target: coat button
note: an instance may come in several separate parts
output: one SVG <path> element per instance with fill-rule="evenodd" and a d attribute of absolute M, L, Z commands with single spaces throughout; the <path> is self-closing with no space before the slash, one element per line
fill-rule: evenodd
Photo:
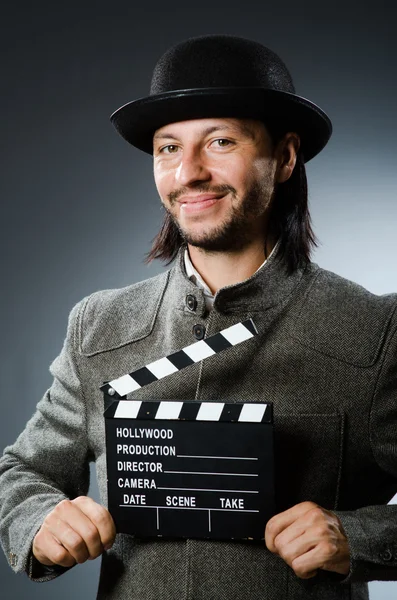
<path fill-rule="evenodd" d="M 197 306 L 197 300 L 194 295 L 188 294 L 185 299 L 187 308 L 191 311 L 193 312 L 196 310 Z"/>
<path fill-rule="evenodd" d="M 393 554 L 390 549 L 386 548 L 386 549 L 379 553 L 379 556 L 382 561 L 388 562 L 392 560 L 393 560 Z"/>
<path fill-rule="evenodd" d="M 193 326 L 193 333 L 194 337 L 198 340 L 202 340 L 204 338 L 205 334 L 205 328 L 204 326 L 200 324 L 197 324 Z"/>
<path fill-rule="evenodd" d="M 16 567 L 17 565 L 17 555 L 15 553 L 11 552 L 9 554 L 9 560 L 10 564 L 12 567 Z"/>

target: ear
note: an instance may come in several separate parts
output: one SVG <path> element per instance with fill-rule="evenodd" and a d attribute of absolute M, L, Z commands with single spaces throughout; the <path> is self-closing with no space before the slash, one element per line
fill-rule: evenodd
<path fill-rule="evenodd" d="M 276 176 L 276 180 L 278 183 L 282 183 L 288 180 L 291 176 L 296 163 L 297 152 L 298 152 L 300 145 L 300 139 L 297 133 L 291 132 L 287 132 L 277 145 L 276 152 L 276 157 L 278 165 Z"/>

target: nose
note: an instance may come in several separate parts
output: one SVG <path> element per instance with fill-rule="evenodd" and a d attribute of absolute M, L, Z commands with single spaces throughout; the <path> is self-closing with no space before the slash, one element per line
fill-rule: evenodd
<path fill-rule="evenodd" d="M 197 183 L 210 180 L 211 178 L 211 174 L 209 168 L 204 162 L 199 150 L 191 150 L 184 148 L 180 162 L 175 173 L 176 182 L 181 186 L 191 186 Z"/>

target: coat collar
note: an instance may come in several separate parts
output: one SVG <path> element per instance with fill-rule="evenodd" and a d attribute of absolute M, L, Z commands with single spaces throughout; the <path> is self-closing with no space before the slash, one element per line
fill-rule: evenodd
<path fill-rule="evenodd" d="M 285 301 L 299 283 L 306 269 L 314 269 L 315 265 L 310 263 L 307 268 L 298 269 L 292 274 L 288 274 L 284 265 L 276 253 L 272 253 L 264 265 L 254 274 L 249 278 L 239 283 L 221 288 L 215 295 L 213 310 L 226 313 L 245 311 L 253 312 L 265 310 Z M 178 306 L 186 306 L 186 298 L 190 295 L 194 296 L 197 303 L 196 313 L 202 316 L 206 313 L 203 290 L 189 279 L 186 273 L 184 263 L 184 255 L 185 245 L 180 250 L 175 263 L 171 271 L 171 279 Z"/>

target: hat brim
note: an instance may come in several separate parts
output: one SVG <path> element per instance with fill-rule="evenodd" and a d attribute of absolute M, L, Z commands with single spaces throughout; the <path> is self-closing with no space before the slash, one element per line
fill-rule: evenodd
<path fill-rule="evenodd" d="M 286 131 L 294 131 L 300 136 L 303 159 L 306 163 L 322 150 L 330 138 L 332 131 L 332 124 L 325 112 L 312 102 L 300 96 L 286 92 L 261 88 L 231 88 L 203 88 L 180 90 L 150 96 L 127 103 L 115 111 L 110 118 L 113 124 L 124 139 L 137 148 L 149 154 L 153 154 L 153 136 L 156 130 L 168 124 L 192 119 L 207 118 L 249 118 L 261 120 L 271 126 L 281 127 Z"/>

